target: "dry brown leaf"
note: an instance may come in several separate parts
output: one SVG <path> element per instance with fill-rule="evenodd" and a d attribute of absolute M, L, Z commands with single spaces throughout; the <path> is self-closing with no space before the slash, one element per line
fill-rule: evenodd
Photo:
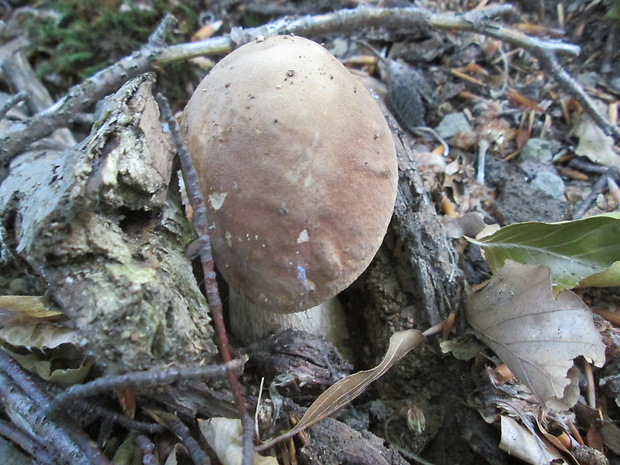
<path fill-rule="evenodd" d="M 53 367 L 52 361 L 48 360 L 41 360 L 38 355 L 34 353 L 30 353 L 23 355 L 11 352 L 11 356 L 25 369 L 34 373 L 46 380 L 67 388 L 73 385 L 83 383 L 90 371 L 93 362 L 84 361 L 76 368 L 61 368 L 57 369 Z"/>
<path fill-rule="evenodd" d="M 589 116 L 583 114 L 576 119 L 569 135 L 579 137 L 579 143 L 575 151 L 576 155 L 585 156 L 594 162 L 613 167 L 620 167 L 620 157 L 613 149 L 614 142 L 612 137 L 606 135 L 599 127 Z"/>
<path fill-rule="evenodd" d="M 46 298 L 39 296 L 13 296 L 0 296 L 0 326 L 32 325 L 45 321 L 59 321 L 66 318 L 60 311 L 52 310 L 49 306 Z"/>
<path fill-rule="evenodd" d="M 337 382 L 320 395 L 307 410 L 297 425 L 286 433 L 260 446 L 257 450 L 265 450 L 280 441 L 293 436 L 332 414 L 359 396 L 369 385 L 380 377 L 411 350 L 424 342 L 427 338 L 418 330 L 406 330 L 391 335 L 388 349 L 381 363 L 372 369 L 353 374 Z"/>
<path fill-rule="evenodd" d="M 46 322 L 34 325 L 14 326 L 0 329 L 0 341 L 5 342 L 17 347 L 23 347 L 29 350 L 34 349 L 46 349 L 55 348 L 63 344 L 77 344 L 79 337 L 76 330 Z"/>
<path fill-rule="evenodd" d="M 208 420 L 198 420 L 200 431 L 223 465 L 237 465 L 242 463 L 243 451 L 242 438 L 243 432 L 243 428 L 240 420 L 236 419 L 220 418 L 213 418 Z M 278 465 L 277 457 L 265 457 L 255 453 L 253 463 L 255 465 Z"/>
<path fill-rule="evenodd" d="M 569 291 L 563 291 L 555 299 L 552 293 L 550 268 L 539 265 L 525 265 L 507 259 L 505 264 L 483 289 L 470 295 L 467 304 L 467 317 L 476 334 L 504 361 L 517 377 L 527 384 L 539 400 L 548 407 L 559 409 L 571 408 L 576 402 L 579 394 L 574 373 L 569 373 L 576 357 L 583 356 L 591 360 L 599 367 L 605 362 L 605 347 L 593 322 L 590 311 L 577 295 Z"/>
<path fill-rule="evenodd" d="M 562 458 L 556 449 L 541 439 L 526 428 L 518 423 L 515 419 L 505 416 L 501 416 L 501 436 L 500 449 L 532 465 L 547 465 L 553 461 Z"/>

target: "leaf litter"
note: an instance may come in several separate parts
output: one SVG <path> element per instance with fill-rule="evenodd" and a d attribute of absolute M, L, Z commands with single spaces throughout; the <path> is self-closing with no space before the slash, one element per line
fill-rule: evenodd
<path fill-rule="evenodd" d="M 467 304 L 467 318 L 476 333 L 508 366 L 515 375 L 528 385 L 541 403 L 560 410 L 572 407 L 578 401 L 579 391 L 574 379 L 569 376 L 575 358 L 583 356 L 590 360 L 598 367 L 605 363 L 605 347 L 595 326 L 589 309 L 577 295 L 569 291 L 563 291 L 554 299 L 551 284 L 551 273 L 549 267 L 538 265 L 526 265 L 508 260 L 483 289 L 470 295 Z"/>
<path fill-rule="evenodd" d="M 616 212 L 574 221 L 551 223 L 532 222 L 515 224 L 502 228 L 490 236 L 477 240 L 469 240 L 482 248 L 491 269 L 495 272 L 509 259 L 522 263 L 546 265 L 551 269 L 552 284 L 556 287 L 556 291 L 580 286 L 616 286 L 620 285 L 620 217 L 620 213 Z"/>
<path fill-rule="evenodd" d="M 276 443 L 295 435 L 334 413 L 356 398 L 372 383 L 383 375 L 398 361 L 414 348 L 426 341 L 426 335 L 416 330 L 406 330 L 395 333 L 390 337 L 389 346 L 383 359 L 377 366 L 372 369 L 358 372 L 342 379 L 330 387 L 314 401 L 294 428 L 282 435 L 258 447 L 258 451 L 267 450 Z"/>

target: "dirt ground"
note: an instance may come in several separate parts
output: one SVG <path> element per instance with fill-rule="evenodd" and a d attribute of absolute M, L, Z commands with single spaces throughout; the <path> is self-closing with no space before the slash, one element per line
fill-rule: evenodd
<path fill-rule="evenodd" d="M 492 275 L 478 248 L 462 237 L 476 235 L 484 225 L 572 220 L 615 210 L 619 201 L 606 186 L 606 176 L 618 180 L 618 167 L 580 157 L 579 121 L 585 119 L 583 107 L 533 53 L 479 33 L 435 29 L 387 31 L 373 28 L 312 36 L 352 71 L 377 99 L 392 130 L 399 161 L 399 189 L 391 224 L 379 252 L 361 277 L 339 296 L 350 337 L 343 357 L 328 341 L 310 335 L 286 332 L 244 348 L 232 338 L 233 356 L 250 355 L 240 378 L 248 407 L 258 408 L 261 438 L 291 427 L 324 389 L 349 373 L 374 367 L 383 357 L 391 334 L 408 329 L 424 330 L 455 314 L 453 331 L 417 347 L 344 409 L 273 450 L 281 464 L 510 464 L 523 462 L 500 449 L 499 403 L 519 400 L 548 421 L 543 409 L 515 383 L 513 393 L 495 391 L 490 374 L 501 363 L 491 351 L 476 345 L 475 357 L 457 357 L 441 348 L 443 340 L 474 340 L 464 316 L 464 302 L 470 289 Z M 21 357 L 35 357 L 29 369 L 74 373 L 81 380 L 172 365 L 204 365 L 220 363 L 198 259 L 188 260 L 195 235 L 185 215 L 174 148 L 162 130 L 152 95 L 156 90 L 167 94 L 174 112 L 179 112 L 219 54 L 160 69 L 131 81 L 103 105 L 91 106 L 68 126 L 77 144 L 66 150 L 67 135 L 58 131 L 48 144 L 13 161 L 0 188 L 0 294 L 7 296 L 46 296 L 45 308 L 59 311 L 50 327 L 41 330 L 42 345 L 12 317 L 0 315 L 2 345 Z M 68 422 L 100 445 L 108 459 L 50 459 L 36 447 L 28 450 L 10 433 L 22 401 L 7 400 L 9 372 L 4 364 L 0 373 L 5 410 L 0 419 L 0 436 L 19 445 L 10 453 L 29 453 L 42 463 L 203 463 L 220 463 L 203 439 L 195 420 L 237 415 L 224 375 L 212 381 L 191 381 L 101 395 L 88 401 L 136 420 L 165 426 L 150 432 L 118 424 L 77 404 L 68 409 Z M 539 39 L 559 40 L 582 47 L 578 56 L 561 55 L 560 65 L 578 81 L 615 125 L 620 94 L 619 22 L 606 17 L 617 2 L 519 1 L 503 23 Z M 32 18 L 61 18 L 54 2 L 0 2 L 3 11 L 0 92 L 15 94 L 7 57 L 18 39 L 29 43 L 25 55 L 51 96 L 50 105 L 84 78 L 74 68 L 114 63 L 147 40 L 132 28 L 131 44 L 116 44 L 118 37 L 99 36 L 101 50 L 76 60 L 73 68 L 52 59 L 67 38 L 37 39 L 28 25 Z M 461 13 L 488 6 L 486 2 L 331 2 L 252 0 L 178 3 L 172 10 L 181 20 L 173 35 L 176 42 L 227 35 L 235 28 L 255 27 L 293 16 L 326 14 L 337 9 L 416 6 L 439 12 Z M 616 464 L 620 451 L 613 433 L 595 435 L 591 415 L 577 409 L 545 423 L 545 431 L 560 438 L 557 425 L 572 424 L 591 446 L 582 454 L 565 455 L 553 463 Z M 618 418 L 617 361 L 613 341 L 608 343 L 608 364 L 593 375 L 609 381 L 597 389 L 600 413 L 613 424 Z M 585 294 L 585 299 L 599 307 L 617 309 L 617 288 Z M 161 2 L 135 2 L 154 14 L 140 23 L 141 33 L 152 30 L 161 16 Z M 49 376 L 35 384 L 50 398 L 59 393 Z M 15 107 L 9 115 L 12 123 L 42 109 Z M 617 148 L 597 134 L 598 151 L 617 155 Z M 601 319 L 596 321 L 607 338 L 616 338 L 616 329 Z M 415 69 L 412 74 L 396 75 L 391 59 Z M 28 427 L 34 436 L 45 436 L 45 418 Z M 484 144 L 486 155 L 483 180 L 476 162 Z M 113 455 L 123 443 L 132 459 Z M 220 278 L 221 293 L 226 311 L 228 289 Z M 122 9 L 120 2 L 102 2 L 114 11 Z M 76 16 L 85 23 L 95 20 L 83 11 Z M 602 438 L 597 456 L 594 437 Z M 106 183 L 110 172 L 119 182 Z M 368 44 L 384 57 L 378 60 Z"/>

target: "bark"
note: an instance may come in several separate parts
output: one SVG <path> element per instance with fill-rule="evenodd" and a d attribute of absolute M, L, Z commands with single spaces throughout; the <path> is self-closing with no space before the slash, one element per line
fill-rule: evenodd
<path fill-rule="evenodd" d="M 390 114 L 384 109 L 386 116 L 393 126 L 399 164 L 400 183 L 392 223 L 383 246 L 362 278 L 344 294 L 352 333 L 356 339 L 353 343 L 360 357 L 357 361 L 362 368 L 375 366 L 386 351 L 390 335 L 398 331 L 414 328 L 422 331 L 446 318 L 450 312 L 462 307 L 464 280 L 453 245 L 447 237 L 409 147 L 402 143 L 398 126 Z M 436 337 L 411 352 L 371 387 L 373 400 L 357 407 L 368 415 L 369 430 L 407 453 L 421 455 L 432 463 L 484 463 L 472 450 L 473 446 L 468 422 L 460 422 L 460 418 L 468 418 L 465 402 L 470 386 L 465 383 L 470 378 L 467 364 L 441 354 Z M 375 82 L 365 82 L 377 96 L 385 95 L 385 90 Z M 485 437 L 490 433 L 482 427 L 478 435 Z"/>
<path fill-rule="evenodd" d="M 24 270 L 39 279 L 39 289 L 47 292 L 69 318 L 69 323 L 79 331 L 84 348 L 112 373 L 150 368 L 157 364 L 178 363 L 208 363 L 215 353 L 207 306 L 194 278 L 191 265 L 184 252 L 194 234 L 181 209 L 178 191 L 174 189 L 173 150 L 167 133 L 162 130 L 158 110 L 151 93 L 153 76 L 143 75 L 128 83 L 101 104 L 91 135 L 76 146 L 65 151 L 42 151 L 23 155 L 12 164 L 10 174 L 0 187 L 0 230 L 2 265 L 4 269 Z"/>

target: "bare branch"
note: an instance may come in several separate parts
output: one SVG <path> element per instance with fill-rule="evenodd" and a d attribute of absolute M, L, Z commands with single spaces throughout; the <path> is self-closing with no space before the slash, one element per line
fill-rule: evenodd
<path fill-rule="evenodd" d="M 506 15 L 512 11 L 512 5 L 495 5 L 485 9 L 469 12 L 465 14 L 437 14 L 421 8 L 360 8 L 349 10 L 341 10 L 324 15 L 308 16 L 291 20 L 282 19 L 258 28 L 233 30 L 230 35 L 192 43 L 187 43 L 166 47 L 160 44 L 170 18 L 165 19 L 145 47 L 71 89 L 66 96 L 54 105 L 31 118 L 25 126 L 0 138 L 0 163 L 5 163 L 26 149 L 33 142 L 48 135 L 56 129 L 69 125 L 88 108 L 135 76 L 168 64 L 200 56 L 226 53 L 236 46 L 262 35 L 266 36 L 287 33 L 308 36 L 319 36 L 336 32 L 358 33 L 369 28 L 380 28 L 387 31 L 406 30 L 426 31 L 430 29 L 455 30 L 480 33 L 528 50 L 538 56 L 558 53 L 579 54 L 579 47 L 561 42 L 541 40 L 510 29 L 492 21 L 496 17 Z M 583 107 L 609 133 L 610 122 L 590 104 Z M 550 70 L 559 81 L 563 78 Z M 611 131 L 615 138 L 620 139 L 616 131 Z"/>
<path fill-rule="evenodd" d="M 557 57 L 553 54 L 546 50 L 541 50 L 537 55 L 544 67 L 557 81 L 560 87 L 566 92 L 575 98 L 584 108 L 586 112 L 601 129 L 605 135 L 612 136 L 616 141 L 620 141 L 620 130 L 617 125 L 612 124 L 607 117 L 600 112 L 593 101 L 583 89 L 581 85 L 575 80 L 570 75 L 559 63 Z"/>
<path fill-rule="evenodd" d="M 58 395 L 47 409 L 49 413 L 59 411 L 60 407 L 81 397 L 91 396 L 118 388 L 154 386 L 168 384 L 174 381 L 192 379 L 203 379 L 219 377 L 224 375 L 228 369 L 236 370 L 245 364 L 245 359 L 236 359 L 222 365 L 212 366 L 155 368 L 150 370 L 114 376 L 104 376 L 87 383 L 73 386 Z"/>
<path fill-rule="evenodd" d="M 9 111 L 20 103 L 24 101 L 28 98 L 28 93 L 24 91 L 20 91 L 20 92 L 14 95 L 5 102 L 0 108 L 0 119 L 4 118 Z"/>
<path fill-rule="evenodd" d="M 25 424 L 30 432 L 39 439 L 42 446 L 53 456 L 63 463 L 74 464 L 109 465 L 109 462 L 87 436 L 72 424 L 68 423 L 62 414 L 52 421 L 44 414 L 49 401 L 47 394 L 34 384 L 28 373 L 12 359 L 5 350 L 0 350 L 0 396 L 3 400 L 2 404 L 7 415 L 17 424 Z"/>

